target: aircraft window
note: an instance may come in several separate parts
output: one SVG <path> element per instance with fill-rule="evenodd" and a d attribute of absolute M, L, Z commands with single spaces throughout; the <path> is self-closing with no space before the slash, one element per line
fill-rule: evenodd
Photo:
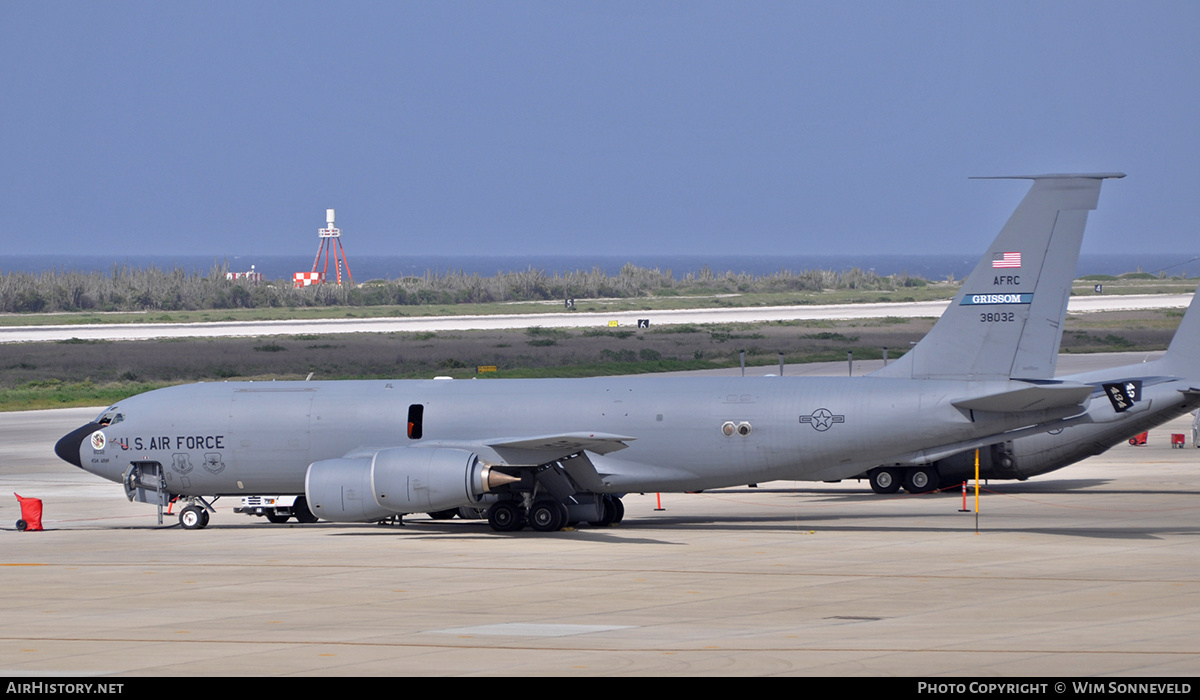
<path fill-rule="evenodd" d="M 409 407 L 408 415 L 407 432 L 409 438 L 414 440 L 422 438 L 423 433 L 423 405 L 419 404 L 414 404 Z"/>
<path fill-rule="evenodd" d="M 107 426 L 114 425 L 123 421 L 124 417 L 123 413 L 119 413 L 114 411 L 107 411 L 98 418 L 96 422 L 102 426 Z"/>

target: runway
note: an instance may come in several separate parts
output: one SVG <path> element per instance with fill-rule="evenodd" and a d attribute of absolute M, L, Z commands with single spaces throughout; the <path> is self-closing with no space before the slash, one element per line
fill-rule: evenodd
<path fill-rule="evenodd" d="M 152 507 L 126 502 L 120 487 L 56 460 L 52 440 L 99 413 L 96 408 L 0 415 L 4 460 L 0 467 L 0 595 L 0 676 L 368 675 L 605 676 L 617 675 L 1014 676 L 1195 676 L 1200 667 L 1200 451 L 1191 447 L 1189 415 L 1152 432 L 1144 448 L 1121 444 L 1103 455 L 1027 482 L 992 482 L 983 491 L 980 516 L 961 512 L 963 493 L 883 497 L 858 482 L 827 484 L 781 482 L 684 495 L 652 494 L 629 494 L 626 519 L 619 527 L 499 535 L 481 521 L 437 521 L 410 515 L 405 527 L 327 524 L 279 525 L 231 513 L 232 501 L 221 501 L 208 529 L 186 532 L 171 519 L 159 528 Z M 44 499 L 46 532 L 15 532 L 15 492 Z M 1169 447 L 1172 432 L 1188 434 L 1187 449 Z"/>
<path fill-rule="evenodd" d="M 473 316 L 403 317 L 364 319 L 319 319 L 241 322 L 119 324 L 95 324 L 0 327 L 0 343 L 69 340 L 136 340 L 157 338 L 253 336 L 320 333 L 325 334 L 369 332 L 413 332 L 526 328 L 531 327 L 606 327 L 614 322 L 623 327 L 637 327 L 639 319 L 648 319 L 652 325 L 731 323 L 831 319 L 861 319 L 891 317 L 937 317 L 943 313 L 949 301 L 856 304 L 777 306 L 650 311 L 586 312 Z M 1191 301 L 1192 294 L 1072 297 L 1067 308 L 1070 313 L 1141 309 L 1186 308 Z"/>

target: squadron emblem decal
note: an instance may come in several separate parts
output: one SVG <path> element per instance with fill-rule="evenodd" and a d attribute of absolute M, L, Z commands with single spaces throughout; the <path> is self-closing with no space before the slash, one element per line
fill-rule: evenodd
<path fill-rule="evenodd" d="M 205 453 L 204 458 L 204 468 L 208 471 L 214 474 L 218 474 L 224 470 L 225 464 L 222 459 L 221 453 Z"/>
<path fill-rule="evenodd" d="M 191 472 L 193 468 L 187 453 L 176 453 L 172 455 L 173 460 L 172 467 L 175 471 L 183 475 L 185 475 Z"/>
<path fill-rule="evenodd" d="M 98 451 L 102 451 L 106 445 L 106 437 L 102 431 L 96 430 L 98 431 L 93 432 L 90 439 L 93 450 Z"/>
<path fill-rule="evenodd" d="M 845 415 L 836 415 L 825 408 L 819 408 L 810 415 L 799 417 L 800 423 L 811 424 L 813 428 L 819 431 L 827 431 L 834 423 L 845 423 Z"/>

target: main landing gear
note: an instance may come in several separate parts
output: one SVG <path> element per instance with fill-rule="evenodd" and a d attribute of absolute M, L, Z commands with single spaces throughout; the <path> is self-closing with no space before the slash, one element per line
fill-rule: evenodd
<path fill-rule="evenodd" d="M 503 500 L 495 502 L 488 510 L 486 516 L 490 527 L 497 532 L 517 532 L 527 526 L 538 532 L 553 532 L 575 522 L 586 519 L 592 526 L 603 526 L 617 524 L 624 518 L 624 507 L 619 497 L 604 495 L 589 503 L 566 503 L 552 499 L 541 498 L 526 506 L 517 500 Z"/>
<path fill-rule="evenodd" d="M 929 465 L 919 467 L 880 467 L 870 470 L 867 475 L 872 489 L 876 494 L 895 494 L 902 486 L 910 493 L 916 494 L 931 492 L 937 490 L 940 480 L 937 468 Z"/>

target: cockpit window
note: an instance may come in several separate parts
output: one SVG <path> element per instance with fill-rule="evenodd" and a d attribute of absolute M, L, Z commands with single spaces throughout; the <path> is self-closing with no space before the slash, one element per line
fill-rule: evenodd
<path fill-rule="evenodd" d="M 102 426 L 107 426 L 114 425 L 123 421 L 124 417 L 123 413 L 118 412 L 112 409 L 107 409 L 95 422 Z"/>

